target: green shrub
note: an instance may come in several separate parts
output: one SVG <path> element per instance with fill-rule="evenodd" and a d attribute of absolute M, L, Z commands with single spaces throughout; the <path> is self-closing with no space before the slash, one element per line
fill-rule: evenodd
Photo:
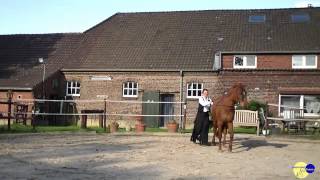
<path fill-rule="evenodd" d="M 262 108 L 265 112 L 267 105 L 268 104 L 260 102 L 255 100 L 251 100 L 251 102 L 250 100 L 246 109 L 254 111 L 260 110 L 258 109 Z"/>

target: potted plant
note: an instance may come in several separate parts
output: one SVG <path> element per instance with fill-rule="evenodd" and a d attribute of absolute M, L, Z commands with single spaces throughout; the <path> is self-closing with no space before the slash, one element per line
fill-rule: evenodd
<path fill-rule="evenodd" d="M 146 126 L 143 121 L 142 116 L 137 116 L 136 120 L 135 129 L 136 132 L 144 132 L 146 127 Z"/>
<path fill-rule="evenodd" d="M 175 120 L 169 120 L 167 124 L 168 133 L 169 132 L 173 133 L 177 132 L 178 128 L 178 124 L 179 126 L 178 122 L 177 124 Z"/>
<path fill-rule="evenodd" d="M 110 133 L 113 133 L 118 131 L 119 125 L 116 121 L 112 121 L 110 124 Z"/>

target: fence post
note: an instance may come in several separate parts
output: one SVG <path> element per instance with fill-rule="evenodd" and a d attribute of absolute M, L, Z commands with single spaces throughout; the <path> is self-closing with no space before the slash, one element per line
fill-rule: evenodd
<path fill-rule="evenodd" d="M 81 124 L 81 128 L 87 128 L 87 114 L 82 114 Z M 83 110 L 82 109 L 81 113 L 87 113 L 87 111 Z"/>
<path fill-rule="evenodd" d="M 35 101 L 34 103 L 31 116 L 31 123 L 33 130 L 34 132 L 35 130 L 35 113 L 34 115 L 35 111 Z"/>
<path fill-rule="evenodd" d="M 185 100 L 184 107 L 184 113 L 183 126 L 183 130 L 185 130 L 186 126 L 186 122 L 187 116 L 186 118 L 187 112 L 187 104 Z"/>
<path fill-rule="evenodd" d="M 13 93 L 10 89 L 7 93 L 8 101 L 8 130 L 11 130 L 11 109 L 12 101 Z"/>
<path fill-rule="evenodd" d="M 98 116 L 99 120 L 99 127 L 101 128 L 105 127 L 103 126 L 104 122 L 103 124 L 104 115 L 103 114 L 99 114 Z M 98 112 L 101 113 L 105 113 L 103 112 Z"/>
<path fill-rule="evenodd" d="M 106 97 L 104 100 L 104 114 L 103 115 L 104 119 L 103 117 L 104 121 L 103 125 L 104 127 L 104 132 L 108 131 L 106 129 Z"/>
<path fill-rule="evenodd" d="M 269 107 L 269 105 L 267 101 L 266 103 L 266 113 L 265 118 L 266 122 L 265 123 L 265 127 L 266 131 L 269 129 L 268 124 L 269 124 L 268 121 Z"/>

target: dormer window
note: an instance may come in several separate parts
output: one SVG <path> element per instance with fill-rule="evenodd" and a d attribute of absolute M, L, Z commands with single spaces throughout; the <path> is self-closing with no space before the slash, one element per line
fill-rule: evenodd
<path fill-rule="evenodd" d="M 264 15 L 250 15 L 249 18 L 249 22 L 252 23 L 262 23 L 266 21 L 266 16 Z"/>
<path fill-rule="evenodd" d="M 234 55 L 233 66 L 235 68 L 256 68 L 257 66 L 257 56 L 253 55 L 236 55 L 235 57 Z"/>
<path fill-rule="evenodd" d="M 310 21 L 310 17 L 309 14 L 292 14 L 291 17 L 291 21 L 294 23 L 308 22 Z"/>

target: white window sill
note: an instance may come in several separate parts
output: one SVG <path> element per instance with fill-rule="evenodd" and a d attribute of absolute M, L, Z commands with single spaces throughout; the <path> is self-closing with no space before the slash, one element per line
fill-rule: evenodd
<path fill-rule="evenodd" d="M 200 99 L 198 98 L 202 96 L 187 96 L 188 99 Z"/>
<path fill-rule="evenodd" d="M 252 66 L 233 66 L 234 69 L 254 69 L 258 67 Z"/>
<path fill-rule="evenodd" d="M 138 95 L 134 96 L 127 95 L 123 95 L 123 97 L 128 98 L 138 98 Z"/>
<path fill-rule="evenodd" d="M 79 97 L 80 97 L 80 94 L 67 94 L 66 96 Z"/>
<path fill-rule="evenodd" d="M 315 66 L 294 66 L 296 67 L 292 67 L 292 69 L 317 69 L 317 67 Z"/>

